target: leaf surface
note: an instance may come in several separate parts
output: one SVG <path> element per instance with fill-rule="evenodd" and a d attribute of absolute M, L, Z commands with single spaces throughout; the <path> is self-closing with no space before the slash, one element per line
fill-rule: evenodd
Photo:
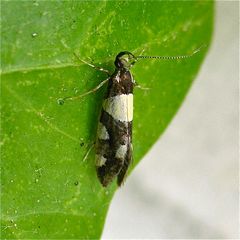
<path fill-rule="evenodd" d="M 107 78 L 105 75 L 84 64 L 74 57 L 74 52 L 83 59 L 110 70 L 114 70 L 113 62 L 117 53 L 124 50 L 139 54 L 144 50 L 144 55 L 181 55 L 190 54 L 203 44 L 209 45 L 213 26 L 213 3 L 208 1 L 180 2 L 134 1 L 2 1 L 1 15 L 2 35 L 1 50 L 2 69 L 1 82 L 2 91 L 1 98 L 2 126 L 1 136 L 2 152 L 1 150 L 2 186 L 1 207 L 2 238 L 31 239 L 57 239 L 76 238 L 93 239 L 100 238 L 109 204 L 116 188 L 115 182 L 105 190 L 100 184 L 96 176 L 93 151 L 84 162 L 84 157 L 95 137 L 98 116 L 105 87 L 79 101 L 66 102 L 63 106 L 56 103 L 59 98 L 81 94 L 91 89 Z M 207 49 L 207 47 L 192 57 L 184 60 L 168 61 L 146 59 L 140 60 L 132 70 L 137 83 L 151 90 L 135 89 L 133 138 L 134 150 L 134 161 L 131 167 L 131 171 L 164 131 L 182 102 L 198 71 Z"/>

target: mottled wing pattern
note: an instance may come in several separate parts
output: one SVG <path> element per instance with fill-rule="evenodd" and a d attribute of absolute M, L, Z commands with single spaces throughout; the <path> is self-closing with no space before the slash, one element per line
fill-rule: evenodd
<path fill-rule="evenodd" d="M 129 165 L 132 159 L 132 129 L 133 107 L 133 81 L 130 72 L 126 71 L 117 71 L 109 81 L 107 93 L 103 103 L 98 128 L 96 144 L 96 164 L 98 177 L 103 186 L 106 186 L 113 181 L 116 176 L 118 177 L 118 185 L 121 185 L 123 181 Z"/>

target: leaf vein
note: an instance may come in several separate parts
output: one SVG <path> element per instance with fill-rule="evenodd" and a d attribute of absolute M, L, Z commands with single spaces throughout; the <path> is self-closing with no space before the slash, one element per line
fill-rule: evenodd
<path fill-rule="evenodd" d="M 79 142 L 78 139 L 73 137 L 67 133 L 60 129 L 56 126 L 52 124 L 49 120 L 49 119 L 46 118 L 43 113 L 34 108 L 31 104 L 27 103 L 23 100 L 22 99 L 16 92 L 6 85 L 4 86 L 7 91 L 12 94 L 13 98 L 14 97 L 20 102 L 24 105 L 26 105 L 42 120 L 52 129 L 57 132 L 70 139 L 77 143 Z"/>

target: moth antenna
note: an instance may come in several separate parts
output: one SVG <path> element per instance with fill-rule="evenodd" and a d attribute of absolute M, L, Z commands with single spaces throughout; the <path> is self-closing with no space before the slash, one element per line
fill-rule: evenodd
<path fill-rule="evenodd" d="M 141 59 L 147 58 L 158 59 L 169 60 L 180 59 L 189 58 L 196 54 L 196 53 L 200 52 L 202 48 L 206 47 L 205 43 L 204 45 L 200 46 L 199 48 L 195 50 L 189 55 L 172 56 L 143 56 L 139 55 L 141 56 L 136 56 L 136 58 L 143 58 Z"/>

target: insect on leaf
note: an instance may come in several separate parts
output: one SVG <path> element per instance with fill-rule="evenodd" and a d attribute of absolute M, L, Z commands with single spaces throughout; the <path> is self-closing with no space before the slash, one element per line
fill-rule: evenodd
<path fill-rule="evenodd" d="M 2 149 L 1 154 L 2 182 L 1 209 L 2 238 L 11 239 L 100 239 L 109 204 L 117 187 L 115 181 L 107 188 L 103 188 L 97 178 L 93 150 L 85 162 L 83 159 L 91 143 L 95 140 L 98 117 L 106 87 L 91 95 L 86 96 L 78 101 L 70 101 L 61 106 L 56 101 L 60 98 L 82 94 L 95 87 L 106 78 L 105 74 L 97 71 L 81 62 L 74 56 L 74 51 L 80 58 L 114 72 L 115 55 L 122 51 L 129 51 L 136 55 L 181 55 L 190 54 L 204 43 L 209 46 L 213 27 L 213 2 L 207 1 L 181 2 L 159 1 L 1 1 L 1 62 L 1 104 L 2 120 L 1 141 Z M 178 109 L 198 72 L 208 48 L 206 47 L 191 58 L 180 60 L 168 60 L 140 59 L 132 69 L 133 76 L 141 86 L 149 88 L 149 90 L 135 89 L 134 94 L 133 143 L 133 163 L 130 167 L 131 171 L 164 131 Z"/>

